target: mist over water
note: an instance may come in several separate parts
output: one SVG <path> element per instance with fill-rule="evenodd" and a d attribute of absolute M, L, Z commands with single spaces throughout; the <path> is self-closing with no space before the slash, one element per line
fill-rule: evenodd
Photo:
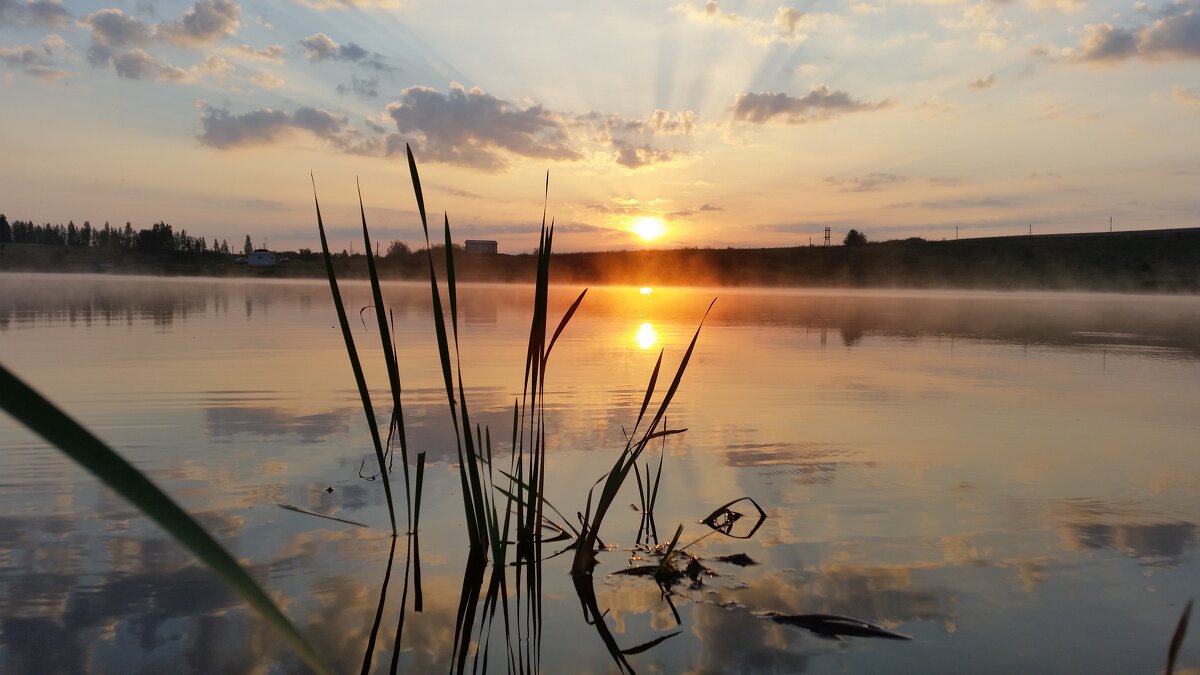
<path fill-rule="evenodd" d="M 719 505 L 749 494 L 769 513 L 763 528 L 748 542 L 711 536 L 691 548 L 720 574 L 671 598 L 679 619 L 650 579 L 608 575 L 626 565 L 639 526 L 632 489 L 607 522 L 596 580 L 597 601 L 623 648 L 679 630 L 681 634 L 629 659 L 638 672 L 1160 672 L 1181 605 L 1199 589 L 1200 421 L 1200 299 L 1192 297 L 934 292 L 820 292 L 593 288 L 554 351 L 547 379 L 548 499 L 567 515 L 583 509 L 587 490 L 611 465 L 638 410 L 659 349 L 671 373 L 710 300 L 719 297 L 670 414 L 670 426 L 689 430 L 668 440 L 657 517 L 660 534 L 684 523 L 686 543 L 709 531 L 698 522 Z M 0 275 L 0 361 L 79 419 L 160 484 L 242 559 L 341 673 L 360 667 L 391 542 L 382 488 L 357 474 L 371 444 L 324 283 Z M 301 666 L 221 583 L 130 507 L 9 418 L 0 419 L 0 672 L 294 672 Z M 426 612 L 409 616 L 399 662 L 408 673 L 449 669 L 465 549 L 454 446 L 425 285 L 386 285 L 385 302 L 393 309 L 410 449 L 428 452 L 421 536 Z M 474 418 L 505 439 L 521 384 L 532 295 L 526 286 L 460 287 L 463 372 Z M 615 666 L 595 630 L 583 621 L 565 558 L 547 561 L 542 666 L 546 672 L 609 672 Z M 829 640 L 761 617 L 765 613 L 850 615 L 914 637 L 912 642 Z M 356 312 L 371 302 L 365 284 L 342 287 L 372 388 L 387 386 L 372 322 L 357 323 Z M 561 314 L 580 289 L 552 288 L 551 315 Z M 278 508 L 281 503 L 369 525 L 355 527 Z M 1181 664 L 1200 665 L 1200 639 L 1185 640 Z M 737 552 L 760 564 L 742 568 L 710 561 Z M 376 668 L 386 665 L 394 646 L 383 631 Z"/>

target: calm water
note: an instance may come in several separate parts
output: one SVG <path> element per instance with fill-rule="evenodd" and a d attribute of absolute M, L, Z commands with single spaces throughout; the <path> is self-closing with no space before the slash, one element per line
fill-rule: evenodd
<path fill-rule="evenodd" d="M 669 439 L 656 518 L 660 534 L 684 523 L 683 544 L 709 532 L 699 521 L 720 504 L 752 495 L 770 516 L 749 542 L 712 535 L 689 548 L 719 574 L 698 588 L 676 587 L 669 603 L 650 579 L 608 575 L 627 565 L 639 522 L 632 486 L 606 521 L 594 592 L 621 649 L 680 631 L 652 649 L 627 657 L 638 672 L 1156 673 L 1164 667 L 1168 640 L 1185 601 L 1200 594 L 1197 525 L 1200 521 L 1200 298 L 1021 294 L 752 292 L 723 290 L 593 289 L 551 358 L 547 402 L 549 436 L 548 497 L 564 514 L 583 510 L 587 490 L 611 465 L 634 418 L 659 348 L 671 373 L 710 299 L 719 296 L 668 420 L 688 433 Z M 360 668 L 391 546 L 382 486 L 357 476 L 371 443 L 325 284 L 0 275 L 0 360 L 77 417 L 163 486 L 241 558 L 342 673 Z M 154 525 L 8 417 L 0 418 L 0 673 L 289 672 L 302 670 L 274 634 Z M 407 617 L 399 664 L 408 672 L 449 671 L 466 548 L 453 436 L 440 379 L 427 286 L 394 285 L 385 290 L 395 314 L 410 445 L 429 454 L 420 544 L 426 611 Z M 531 298 L 528 288 L 463 288 L 463 372 L 475 418 L 506 439 L 521 386 Z M 568 573 L 570 555 L 546 561 L 541 666 L 545 672 L 616 672 L 617 666 L 583 613 Z M 847 614 L 913 636 L 911 643 L 850 637 L 836 642 L 763 618 L 766 612 Z M 386 673 L 400 602 L 397 575 L 389 592 L 375 670 Z M 373 329 L 355 327 L 380 402 L 386 381 Z M 492 629 L 490 670 L 506 669 L 500 620 Z M 279 508 L 281 502 L 367 524 L 358 528 Z M 1193 631 L 1183 649 L 1183 663 L 1200 667 L 1200 633 Z M 370 303 L 366 286 L 344 288 L 351 312 Z M 579 289 L 561 289 L 552 296 L 552 315 L 561 314 Z M 761 564 L 741 569 L 712 559 L 742 552 Z"/>

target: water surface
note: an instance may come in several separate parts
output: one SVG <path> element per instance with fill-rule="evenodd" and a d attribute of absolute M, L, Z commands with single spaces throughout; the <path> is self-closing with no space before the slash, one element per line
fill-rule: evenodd
<path fill-rule="evenodd" d="M 751 541 L 710 536 L 688 548 L 720 574 L 696 588 L 675 587 L 668 603 L 652 580 L 609 574 L 627 565 L 640 520 L 632 487 L 606 521 L 594 592 L 622 649 L 682 631 L 628 661 L 639 672 L 1036 672 L 1151 673 L 1163 669 L 1168 641 L 1185 601 L 1200 594 L 1196 523 L 1200 522 L 1200 298 L 1045 294 L 759 291 L 592 288 L 551 358 L 547 381 L 548 497 L 565 515 L 584 510 L 587 490 L 612 464 L 634 419 L 660 348 L 671 373 L 712 297 L 719 297 L 667 421 L 689 431 L 668 441 L 656 520 L 660 534 L 684 523 L 683 544 L 709 532 L 699 521 L 721 503 L 752 495 L 770 516 Z M 392 542 L 381 484 L 358 478 L 371 441 L 324 283 L 231 281 L 0 274 L 0 361 L 77 417 L 166 489 L 241 558 L 342 673 L 360 668 Z M 76 466 L 7 417 L 0 420 L 0 673 L 293 672 L 301 668 L 265 625 L 172 540 Z M 453 432 L 440 379 L 428 286 L 396 284 L 384 289 L 394 313 L 410 445 L 429 454 L 420 539 L 426 611 L 408 616 L 399 661 L 405 671 L 449 670 L 466 550 Z M 526 287 L 467 286 L 461 290 L 462 369 L 474 418 L 506 440 L 521 387 L 532 295 Z M 544 672 L 616 672 L 616 665 L 594 627 L 587 625 L 569 577 L 569 555 L 546 561 L 541 665 Z M 911 642 L 827 639 L 763 618 L 767 613 L 851 615 L 914 637 Z M 377 402 L 386 400 L 385 375 L 373 326 L 354 324 Z M 364 529 L 281 509 L 280 502 L 366 524 Z M 351 314 L 370 303 L 367 286 L 344 286 Z M 385 673 L 395 644 L 385 627 L 374 666 Z M 553 290 L 551 315 L 562 314 L 579 289 Z M 711 560 L 742 552 L 761 564 L 742 568 Z M 1200 637 L 1184 645 L 1183 663 L 1200 666 Z M 503 639 L 493 637 L 491 670 L 505 670 Z M 383 625 L 393 626 L 401 602 L 392 589 Z"/>

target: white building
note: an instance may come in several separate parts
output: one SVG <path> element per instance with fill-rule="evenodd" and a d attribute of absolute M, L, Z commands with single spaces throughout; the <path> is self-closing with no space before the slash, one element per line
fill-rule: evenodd
<path fill-rule="evenodd" d="M 255 249 L 247 258 L 247 264 L 250 266 L 258 266 L 267 267 L 274 266 L 277 262 L 275 253 L 265 249 Z"/>

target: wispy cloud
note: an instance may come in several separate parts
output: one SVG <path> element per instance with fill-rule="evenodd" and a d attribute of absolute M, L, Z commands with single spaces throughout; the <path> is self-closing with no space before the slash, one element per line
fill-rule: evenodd
<path fill-rule="evenodd" d="M 978 92 L 993 87 L 996 83 L 996 77 L 992 74 L 978 78 L 970 82 L 967 86 L 972 91 Z"/>
<path fill-rule="evenodd" d="M 299 4 L 321 10 L 365 8 L 375 7 L 386 8 L 394 8 L 402 6 L 399 0 L 294 0 Z"/>
<path fill-rule="evenodd" d="M 0 63 L 8 67 L 20 69 L 26 74 L 48 82 L 57 81 L 67 76 L 67 72 L 58 67 L 55 55 L 70 49 L 67 43 L 59 35 L 53 34 L 44 38 L 40 46 L 18 45 L 0 48 Z"/>
<path fill-rule="evenodd" d="M 69 25 L 72 15 L 59 0 L 30 0 L 23 2 L 16 0 L 0 0 L 0 25 L 37 25 L 58 28 L 63 28 Z"/>
<path fill-rule="evenodd" d="M 648 144 L 635 145 L 619 140 L 613 140 L 613 146 L 617 153 L 616 163 L 627 168 L 635 169 L 650 165 L 669 162 L 687 155 L 685 151 L 653 147 Z"/>
<path fill-rule="evenodd" d="M 874 172 L 862 176 L 841 178 L 832 176 L 825 178 L 823 182 L 827 185 L 835 188 L 842 192 L 869 192 L 880 191 L 885 186 L 907 181 L 907 177 L 900 175 L 888 173 Z"/>
<path fill-rule="evenodd" d="M 1200 113 L 1200 92 L 1180 86 L 1172 87 L 1171 98 L 1175 103 L 1192 111 Z"/>
<path fill-rule="evenodd" d="M 893 104 L 888 100 L 876 102 L 860 101 L 841 91 L 835 91 L 824 85 L 815 85 L 807 95 L 797 98 L 784 93 L 745 93 L 736 95 L 732 110 L 733 120 L 757 124 L 763 124 L 776 121 L 795 125 L 829 120 L 850 113 L 878 110 Z"/>
<path fill-rule="evenodd" d="M 357 63 L 380 70 L 388 69 L 383 56 L 376 52 L 369 51 L 354 43 L 339 44 L 327 35 L 323 33 L 317 33 L 303 38 L 300 42 L 306 58 L 312 63 L 329 60 Z"/>
<path fill-rule="evenodd" d="M 299 131 L 306 131 L 319 138 L 337 141 L 347 129 L 347 119 L 343 116 L 321 109 L 302 107 L 290 114 L 286 111 L 264 108 L 241 114 L 233 114 L 224 109 L 206 106 L 201 117 L 203 131 L 196 138 L 203 145 L 223 150 L 255 145 L 269 144 L 288 138 Z"/>
<path fill-rule="evenodd" d="M 159 60 L 147 51 L 139 48 L 116 55 L 112 57 L 112 64 L 118 76 L 125 79 L 138 80 L 151 80 L 163 82 L 184 83 L 193 82 L 205 77 L 219 79 L 232 72 L 232 67 L 220 56 L 212 56 L 189 68 L 182 68 Z"/>
<path fill-rule="evenodd" d="M 708 24 L 728 27 L 737 30 L 753 42 L 765 44 L 776 42 L 802 42 L 809 37 L 808 31 L 817 25 L 826 16 L 807 13 L 795 8 L 786 6 L 778 6 L 770 19 L 761 19 L 730 11 L 724 11 L 715 0 L 709 0 L 701 6 L 688 2 L 676 5 L 672 9 L 691 20 Z"/>
<path fill-rule="evenodd" d="M 350 85 L 340 84 L 337 88 L 338 93 L 343 94 L 353 94 L 365 98 L 375 98 L 379 97 L 379 78 L 362 78 L 352 75 Z"/>
<path fill-rule="evenodd" d="M 272 44 L 262 48 L 256 48 L 250 45 L 244 44 L 223 48 L 221 52 L 232 57 L 250 60 L 264 61 L 278 63 L 283 63 L 286 50 L 282 45 Z"/>

